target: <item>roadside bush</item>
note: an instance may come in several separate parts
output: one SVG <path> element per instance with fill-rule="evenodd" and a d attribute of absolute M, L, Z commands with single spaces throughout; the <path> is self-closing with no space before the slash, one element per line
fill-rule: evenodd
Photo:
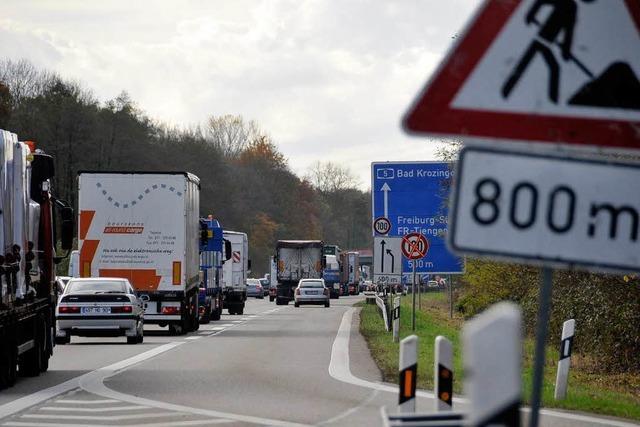
<path fill-rule="evenodd" d="M 602 275 L 569 271 L 557 271 L 554 278 L 549 340 L 551 344 L 559 342 L 563 322 L 573 317 L 576 321 L 575 352 L 582 356 L 581 360 L 585 369 L 593 371 L 620 372 L 640 372 L 640 280 L 611 275 Z M 458 293 L 457 308 L 465 317 L 472 317 L 497 301 L 510 300 L 519 304 L 523 311 L 525 333 L 531 336 L 535 333 L 538 306 L 539 270 L 533 267 L 468 259 L 467 270 Z"/>

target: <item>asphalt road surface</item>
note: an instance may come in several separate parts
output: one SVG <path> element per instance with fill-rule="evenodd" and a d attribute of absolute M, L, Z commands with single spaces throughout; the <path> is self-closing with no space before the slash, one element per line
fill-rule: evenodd
<path fill-rule="evenodd" d="M 145 343 L 140 345 L 127 345 L 124 338 L 73 338 L 71 344 L 57 347 L 48 372 L 40 377 L 22 379 L 12 388 L 0 392 L 0 426 L 33 427 L 116 425 L 153 427 L 170 426 L 204 426 L 211 425 L 240 426 L 270 425 L 279 426 L 382 426 L 381 407 L 385 406 L 394 413 L 397 406 L 397 387 L 380 381 L 380 375 L 358 330 L 358 310 L 351 307 L 360 297 L 348 297 L 332 301 L 331 308 L 278 306 L 265 300 L 250 300 L 243 316 L 224 315 L 220 321 L 201 326 L 200 331 L 181 337 L 168 336 L 167 330 L 152 326 L 145 327 Z M 630 422 L 575 413 L 543 410 L 542 426 L 634 426 Z M 418 410 L 430 411 L 434 403 L 428 392 L 419 392 Z M 464 410 L 464 402 L 455 402 L 457 409 Z"/>

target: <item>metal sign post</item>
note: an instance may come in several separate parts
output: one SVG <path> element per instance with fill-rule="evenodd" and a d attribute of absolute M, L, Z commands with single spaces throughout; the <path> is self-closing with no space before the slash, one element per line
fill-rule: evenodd
<path fill-rule="evenodd" d="M 413 277 L 412 282 L 412 330 L 415 331 L 416 317 L 416 275 L 415 260 L 412 264 Z"/>
<path fill-rule="evenodd" d="M 424 258 L 429 250 L 430 245 L 427 239 L 421 233 L 409 233 L 402 238 L 401 250 L 403 254 L 411 263 L 413 275 L 412 284 L 412 330 L 415 330 L 416 308 L 416 260 Z"/>
<path fill-rule="evenodd" d="M 537 324 L 535 352 L 531 406 L 531 413 L 529 423 L 529 427 L 537 427 L 538 423 L 545 361 L 545 346 L 548 333 L 548 327 L 551 297 L 552 293 L 553 269 L 544 266 L 541 270 L 541 287 L 539 295 L 539 302 Z"/>
<path fill-rule="evenodd" d="M 450 274 L 447 281 L 448 285 L 449 297 L 449 316 L 451 320 L 453 317 L 453 286 L 452 277 Z"/>

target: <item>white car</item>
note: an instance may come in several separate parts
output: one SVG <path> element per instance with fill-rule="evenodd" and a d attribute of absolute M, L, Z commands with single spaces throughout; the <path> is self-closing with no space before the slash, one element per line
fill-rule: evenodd
<path fill-rule="evenodd" d="M 131 285 L 127 279 L 119 278 L 72 278 L 67 284 L 56 308 L 56 344 L 69 344 L 72 335 L 81 336 L 126 336 L 129 344 L 143 343 L 144 306 L 147 300 L 137 297 Z"/>
<path fill-rule="evenodd" d="M 323 279 L 301 279 L 294 293 L 294 306 L 298 307 L 302 304 L 322 304 L 326 307 L 330 307 L 330 293 L 328 288 L 326 288 L 325 283 Z"/>

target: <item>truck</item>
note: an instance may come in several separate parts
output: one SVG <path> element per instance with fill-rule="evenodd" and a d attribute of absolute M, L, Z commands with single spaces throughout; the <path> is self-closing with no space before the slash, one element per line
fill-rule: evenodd
<path fill-rule="evenodd" d="M 145 323 L 168 327 L 170 335 L 178 335 L 199 329 L 198 293 L 200 280 L 199 245 L 200 230 L 199 215 L 199 203 L 200 183 L 198 177 L 188 172 L 120 172 L 78 171 L 79 245 L 79 265 L 80 277 L 112 277 L 127 278 L 139 296 L 147 301 L 144 319 Z"/>
<path fill-rule="evenodd" d="M 52 192 L 52 180 L 54 176 L 54 162 L 52 157 L 35 148 L 35 144 L 31 142 L 19 142 L 16 134 L 0 129 L 0 335 L 0 389 L 12 386 L 19 376 L 36 376 L 48 369 L 49 361 L 54 349 L 55 310 L 57 295 L 55 265 L 64 259 L 72 251 L 74 228 L 74 216 L 72 208 L 65 202 L 55 197 Z"/>
<path fill-rule="evenodd" d="M 245 303 L 247 299 L 247 290 L 246 281 L 252 264 L 248 258 L 248 238 L 246 233 L 224 230 L 223 233 L 223 238 L 230 243 L 231 251 L 231 259 L 223 264 L 223 307 L 227 309 L 230 315 L 242 315 L 244 311 Z"/>
<path fill-rule="evenodd" d="M 325 282 L 326 287 L 330 289 L 330 298 L 336 299 L 339 298 L 340 292 L 340 269 L 338 260 L 335 255 L 324 255 L 324 261 L 323 278 Z"/>
<path fill-rule="evenodd" d="M 270 269 L 269 278 L 269 299 L 271 303 L 275 300 L 277 292 L 277 265 L 276 260 L 274 256 L 269 256 L 269 265 Z"/>
<path fill-rule="evenodd" d="M 276 301 L 276 305 L 287 305 L 289 301 L 294 300 L 294 291 L 297 286 L 300 279 L 307 278 L 322 278 L 324 265 L 323 248 L 323 242 L 318 240 L 279 240 L 276 245 L 277 280 Z"/>
<path fill-rule="evenodd" d="M 359 259 L 359 252 L 353 251 L 346 251 L 340 253 L 341 275 L 341 283 L 343 294 L 356 295 L 359 293 L 360 270 Z"/>
<path fill-rule="evenodd" d="M 221 316 L 223 308 L 223 294 L 222 290 L 223 264 L 231 258 L 231 246 L 229 241 L 225 241 L 223 237 L 223 229 L 219 222 L 210 215 L 209 217 L 200 219 L 201 234 L 200 245 L 200 266 L 202 277 L 199 293 L 199 314 L 201 323 L 206 324 L 213 320 L 219 320 Z"/>

